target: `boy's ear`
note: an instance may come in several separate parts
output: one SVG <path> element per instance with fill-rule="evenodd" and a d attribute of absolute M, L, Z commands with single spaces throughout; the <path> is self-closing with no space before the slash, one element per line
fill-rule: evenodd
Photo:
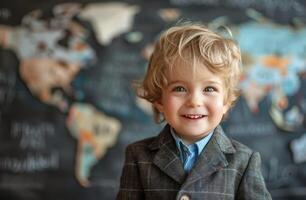
<path fill-rule="evenodd" d="M 163 105 L 160 99 L 158 100 L 156 100 L 153 104 L 156 109 L 160 112 L 162 113 L 163 111 Z"/>
<path fill-rule="evenodd" d="M 227 113 L 230 107 L 230 105 L 231 104 L 227 103 L 223 105 L 223 115 Z"/>

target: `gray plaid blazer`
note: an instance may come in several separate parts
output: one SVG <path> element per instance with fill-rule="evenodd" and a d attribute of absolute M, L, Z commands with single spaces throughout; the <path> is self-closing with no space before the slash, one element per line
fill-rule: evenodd
<path fill-rule="evenodd" d="M 174 140 L 170 133 L 170 128 L 168 124 L 158 136 L 137 142 L 128 146 L 126 150 L 126 156 L 121 179 L 119 192 L 117 195 L 117 200 L 123 200 L 127 199 L 134 200 L 142 199 L 151 200 L 169 200 L 180 199 L 231 200 L 235 199 L 262 200 L 272 199 L 266 187 L 261 171 L 261 162 L 259 153 L 251 151 L 249 148 L 234 140 L 230 140 L 223 132 L 222 128 L 219 125 L 215 130 L 213 136 L 199 157 L 195 165 L 189 174 L 185 173 L 183 166 L 179 157 L 179 153 Z"/>

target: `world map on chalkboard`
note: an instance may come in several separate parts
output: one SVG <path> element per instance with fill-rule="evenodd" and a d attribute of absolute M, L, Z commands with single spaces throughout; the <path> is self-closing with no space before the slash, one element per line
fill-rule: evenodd
<path fill-rule="evenodd" d="M 252 112 L 256 112 L 259 110 L 258 105 L 264 97 L 269 96 L 272 103 L 270 110 L 270 114 L 273 120 L 278 127 L 284 130 L 293 131 L 303 123 L 305 110 L 302 106 L 302 99 L 297 99 L 294 105 L 290 105 L 288 98 L 296 95 L 301 88 L 301 79 L 305 78 L 306 66 L 306 62 L 305 58 L 306 52 L 306 39 L 304 36 L 306 33 L 306 29 L 302 28 L 298 30 L 289 29 L 288 27 L 277 26 L 269 23 L 264 24 L 248 23 L 240 26 L 239 29 L 238 41 L 244 53 L 244 65 L 245 73 L 241 81 L 242 94 L 247 101 L 248 105 Z M 252 35 L 252 39 L 250 39 L 249 35 Z"/>
<path fill-rule="evenodd" d="M 76 175 L 80 183 L 85 186 L 89 185 L 88 179 L 91 167 L 106 153 L 107 148 L 112 146 L 115 142 L 118 136 L 120 129 L 120 124 L 119 120 L 107 116 L 93 106 L 85 103 L 74 103 L 69 105 L 67 97 L 73 93 L 71 83 L 80 70 L 94 64 L 96 59 L 96 53 L 87 42 L 88 36 L 86 29 L 79 23 L 72 18 L 77 15 L 94 21 L 101 17 L 96 12 L 101 13 L 109 17 L 111 14 L 115 15 L 111 22 L 122 19 L 129 20 L 136 13 L 136 9 L 132 7 L 130 8 L 124 4 L 101 4 L 81 10 L 80 4 L 72 4 L 56 5 L 53 10 L 54 17 L 47 20 L 42 19 L 42 10 L 36 10 L 23 17 L 21 26 L 15 27 L 11 27 L 3 25 L 0 26 L 1 47 L 13 49 L 20 61 L 19 72 L 21 77 L 34 96 L 44 103 L 53 105 L 63 112 L 68 112 L 67 125 L 71 133 L 78 141 Z M 112 28 L 106 28 L 110 22 L 104 22 L 101 18 L 99 23 L 102 22 L 103 30 L 101 41 L 103 43 L 109 43 L 113 37 L 122 32 L 127 31 L 130 27 L 131 23 L 124 23 L 120 26 Z"/>
<path fill-rule="evenodd" d="M 155 128 L 147 121 L 152 118 L 151 105 L 134 95 L 131 81 L 142 78 L 146 65 L 154 47 L 154 43 L 163 29 L 183 18 L 186 13 L 181 8 L 161 8 L 155 13 L 165 26 L 158 24 L 155 28 L 149 24 L 141 30 L 133 31 L 136 17 L 138 24 L 147 22 L 137 15 L 143 8 L 125 3 L 111 2 L 107 3 L 90 3 L 83 5 L 76 3 L 57 4 L 51 8 L 52 13 L 47 13 L 43 10 L 35 10 L 23 16 L 21 23 L 15 26 L 0 24 L 0 48 L 12 50 L 18 59 L 18 74 L 32 97 L 44 105 L 48 105 L 64 116 L 63 123 L 70 136 L 77 141 L 74 151 L 74 177 L 83 188 L 90 188 L 94 169 L 99 164 L 110 164 L 103 160 L 114 147 L 146 136 L 139 133 L 153 129 L 156 134 Z M 241 137 L 275 136 L 275 132 L 288 133 L 304 130 L 306 107 L 305 91 L 306 69 L 306 25 L 297 22 L 294 26 L 276 24 L 249 8 L 245 13 L 251 20 L 233 24 L 227 16 L 218 16 L 209 20 L 204 20 L 207 26 L 227 37 L 232 37 L 238 42 L 242 52 L 243 72 L 240 82 L 242 104 L 238 102 L 238 107 L 245 102 L 248 116 L 253 119 L 260 115 L 263 103 L 269 118 L 262 119 L 267 121 L 266 131 L 260 129 L 244 131 L 240 127 L 241 122 L 233 117 L 229 119 L 227 133 L 232 136 Z M 48 138 L 54 137 L 56 131 L 51 122 L 35 123 L 12 120 L 9 133 L 11 139 L 16 140 L 23 154 L 41 151 Z M 11 155 L 6 159 L 6 155 L 0 154 L 0 170 L 31 173 L 35 171 L 54 170 L 59 169 L 60 157 L 55 149 L 48 156 L 38 155 L 33 162 L 41 163 L 31 167 L 31 158 Z M 296 164 L 306 164 L 306 131 L 299 137 L 290 137 L 291 143 L 280 146 L 286 151 L 283 146 L 290 148 L 290 155 Z M 282 178 L 277 184 L 277 175 L 269 171 L 270 185 L 276 188 L 287 181 Z M 263 164 L 277 166 L 279 161 L 277 156 Z M 285 163 L 284 171 L 288 170 L 289 178 L 292 169 L 290 164 Z M 0 85 L 8 79 L 0 72 Z M 119 51 L 108 52 L 104 51 L 107 46 Z M 224 27 L 229 27 L 232 33 L 229 33 Z M 100 64 L 105 58 L 104 67 Z M 297 167 L 295 173 L 301 173 Z M 0 99 L 0 106 L 5 101 Z M 140 131 L 138 134 L 128 134 Z M 254 126 L 259 124 L 257 120 Z"/>

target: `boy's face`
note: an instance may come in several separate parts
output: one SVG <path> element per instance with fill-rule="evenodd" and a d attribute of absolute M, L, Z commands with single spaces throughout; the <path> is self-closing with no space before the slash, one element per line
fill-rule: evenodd
<path fill-rule="evenodd" d="M 194 74 L 192 68 L 188 66 L 177 66 L 168 77 L 168 84 L 163 89 L 162 94 L 162 98 L 153 105 L 164 115 L 165 119 L 175 130 L 178 135 L 187 143 L 193 143 L 205 136 L 220 123 L 224 114 L 228 111 L 228 105 L 225 105 L 224 101 L 225 95 L 225 87 L 222 79 L 208 70 L 206 66 L 198 66 Z"/>

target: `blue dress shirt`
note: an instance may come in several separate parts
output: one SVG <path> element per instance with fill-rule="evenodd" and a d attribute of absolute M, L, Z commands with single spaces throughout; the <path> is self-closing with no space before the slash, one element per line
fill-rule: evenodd
<path fill-rule="evenodd" d="M 174 129 L 172 127 L 171 129 L 171 133 L 173 137 L 175 140 L 176 145 L 179 150 L 180 154 L 180 158 L 183 164 L 184 170 L 187 172 L 189 172 L 192 168 L 196 162 L 198 157 L 205 147 L 213 134 L 213 130 L 206 136 L 200 140 L 194 143 L 189 145 L 185 144 L 183 140 L 177 135 L 176 134 Z"/>

